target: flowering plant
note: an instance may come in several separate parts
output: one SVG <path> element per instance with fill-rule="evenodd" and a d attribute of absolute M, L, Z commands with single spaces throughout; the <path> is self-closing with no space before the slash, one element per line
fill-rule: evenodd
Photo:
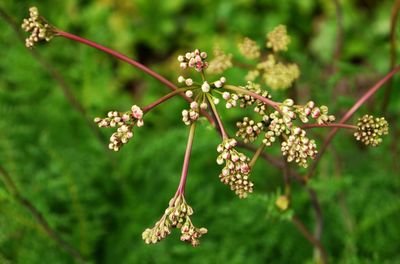
<path fill-rule="evenodd" d="M 394 69 L 359 99 L 338 122 L 325 105 L 319 105 L 310 100 L 304 104 L 300 104 L 289 98 L 282 101 L 273 101 L 273 92 L 290 88 L 300 76 L 300 69 L 296 64 L 280 61 L 279 53 L 287 50 L 291 40 L 284 25 L 280 25 L 268 33 L 265 45 L 267 52 L 262 51 L 255 41 L 245 38 L 238 46 L 240 53 L 254 62 L 240 84 L 232 84 L 222 74 L 234 66 L 232 54 L 227 54 L 217 47 L 214 51 L 214 58 L 210 61 L 206 52 L 197 49 L 178 56 L 177 61 L 180 68 L 185 71 L 194 70 L 198 75 L 197 79 L 181 76 L 177 78 L 178 86 L 158 74 L 142 64 L 102 45 L 61 30 L 51 25 L 41 16 L 36 8 L 31 7 L 29 18 L 23 21 L 22 28 L 31 34 L 26 40 L 26 46 L 30 48 L 42 41 L 49 41 L 56 37 L 62 37 L 94 47 L 132 65 L 157 79 L 173 91 L 146 106 L 133 105 L 129 111 L 110 111 L 105 118 L 96 117 L 94 121 L 100 127 L 113 128 L 117 130 L 110 135 L 109 150 L 118 151 L 133 138 L 135 127 L 142 127 L 146 115 L 157 106 L 178 95 L 185 99 L 188 103 L 187 109 L 181 110 L 182 122 L 190 128 L 180 181 L 176 192 L 162 216 L 151 229 L 147 229 L 141 234 L 145 243 L 157 243 L 171 233 L 173 228 L 181 229 L 181 240 L 195 246 L 199 245 L 199 238 L 207 233 L 207 229 L 195 227 L 190 218 L 193 214 L 193 208 L 186 202 L 185 188 L 196 127 L 200 118 L 204 117 L 220 132 L 221 142 L 216 148 L 215 158 L 216 163 L 223 166 L 219 175 L 220 181 L 227 186 L 240 198 L 246 198 L 256 187 L 251 180 L 251 172 L 257 160 L 265 154 L 270 146 L 279 143 L 284 163 L 277 166 L 282 169 L 285 180 L 285 193 L 276 198 L 276 208 L 283 212 L 290 208 L 290 191 L 288 177 L 292 177 L 303 185 L 307 185 L 309 179 L 314 176 L 318 161 L 339 129 L 352 130 L 355 138 L 366 145 L 375 147 L 382 142 L 382 136 L 388 134 L 388 122 L 382 117 L 376 118 L 366 114 L 359 119 L 355 125 L 347 123 L 351 116 L 388 80 L 400 69 Z M 254 116 L 242 116 L 237 122 L 236 138 L 229 134 L 224 124 L 222 113 L 233 108 L 251 108 L 254 112 Z M 310 137 L 306 130 L 319 128 L 332 128 L 320 149 L 317 145 L 316 140 Z M 293 162 L 303 168 L 309 168 L 308 172 L 303 176 L 293 171 L 288 164 Z M 239 151 L 239 147 L 253 150 L 254 154 L 251 158 Z M 322 251 L 319 241 L 315 242 Z"/>

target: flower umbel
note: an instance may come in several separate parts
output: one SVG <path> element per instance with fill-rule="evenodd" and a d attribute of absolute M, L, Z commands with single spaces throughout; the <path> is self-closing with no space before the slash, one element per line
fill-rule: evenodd
<path fill-rule="evenodd" d="M 136 105 L 131 106 L 131 111 L 126 112 L 122 112 L 112 111 L 108 112 L 108 117 L 104 118 L 95 117 L 94 122 L 98 124 L 99 127 L 117 127 L 117 131 L 111 135 L 110 140 L 109 148 L 115 151 L 119 151 L 122 146 L 130 140 L 133 136 L 133 128 L 135 125 L 139 127 L 144 126 L 143 115 L 143 111 Z"/>
<path fill-rule="evenodd" d="M 50 41 L 55 35 L 55 29 L 52 25 L 48 24 L 44 18 L 40 16 L 37 8 L 32 6 L 29 10 L 30 14 L 29 18 L 23 20 L 21 27 L 27 32 L 31 32 L 31 35 L 27 38 L 25 43 L 26 47 L 31 48 L 37 43 L 41 41 Z"/>
<path fill-rule="evenodd" d="M 272 31 L 267 34 L 267 41 L 266 45 L 268 48 L 272 48 L 274 52 L 282 51 L 286 51 L 287 47 L 291 40 L 289 36 L 287 34 L 286 26 L 282 25 L 278 25 L 280 26 L 275 27 Z"/>
<path fill-rule="evenodd" d="M 357 125 L 358 129 L 354 134 L 355 138 L 368 146 L 369 145 L 375 147 L 379 145 L 382 141 L 382 135 L 388 135 L 388 122 L 383 117 L 375 118 L 371 115 L 368 114 L 358 119 Z"/>
<path fill-rule="evenodd" d="M 203 235 L 207 233 L 207 229 L 203 227 L 202 228 L 198 228 L 194 226 L 190 218 L 193 213 L 193 209 L 187 204 L 183 194 L 178 193 L 171 201 L 168 208 L 166 209 L 164 214 L 159 221 L 157 221 L 154 227 L 146 229 L 142 234 L 143 241 L 148 244 L 152 243 L 156 243 L 160 241 L 170 234 L 173 228 L 177 228 L 181 230 L 181 241 L 189 242 L 194 247 L 199 245 L 199 238 Z"/>
<path fill-rule="evenodd" d="M 219 175 L 221 182 L 230 186 L 231 190 L 235 192 L 240 198 L 247 198 L 248 193 L 252 193 L 253 189 L 253 183 L 249 179 L 251 168 L 249 164 L 250 159 L 245 155 L 235 150 L 237 143 L 236 139 L 226 139 L 218 146 L 217 150 L 220 154 L 217 159 L 217 163 L 221 165 L 225 163 L 225 165 L 220 175 Z"/>

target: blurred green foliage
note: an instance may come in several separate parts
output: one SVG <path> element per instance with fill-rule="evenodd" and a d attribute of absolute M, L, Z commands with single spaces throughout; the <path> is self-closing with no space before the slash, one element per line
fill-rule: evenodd
<path fill-rule="evenodd" d="M 282 172 L 262 161 L 258 162 L 253 175 L 257 191 L 246 200 L 240 200 L 219 182 L 215 148 L 219 142 L 218 134 L 205 124 L 199 127 L 196 135 L 186 195 L 195 212 L 193 219 L 198 226 L 206 226 L 209 231 L 197 249 L 180 242 L 176 233 L 157 245 L 146 246 L 141 239 L 141 232 L 152 225 L 164 210 L 178 183 L 188 130 L 180 120 L 185 101 L 177 98 L 155 109 L 146 119 L 146 126 L 136 130 L 135 139 L 118 153 L 110 153 L 105 147 L 110 131 L 102 131 L 104 142 L 99 142 L 81 115 L 68 103 L 58 84 L 28 51 L 12 29 L 4 20 L 0 20 L 0 164 L 9 172 L 24 196 L 32 202 L 61 236 L 94 263 L 312 263 L 313 249 L 291 222 L 277 218 L 272 205 L 277 189 L 283 188 Z M 253 0 L 189 1 L 108 0 L 24 1 L 5 0 L 0 3 L 0 7 L 19 23 L 27 15 L 29 6 L 36 5 L 42 14 L 57 27 L 99 42 L 137 59 L 174 81 L 180 73 L 175 60 L 178 53 L 196 48 L 210 52 L 217 42 L 226 51 L 237 54 L 237 42 L 245 35 L 262 44 L 266 33 L 278 24 L 286 24 L 293 40 L 286 58 L 299 64 L 302 74 L 296 86 L 298 101 L 303 102 L 311 98 L 330 107 L 332 113 L 340 114 L 353 103 L 355 99 L 389 69 L 389 26 L 392 1 L 357 0 L 341 1 L 344 28 L 343 45 L 336 71 L 331 75 L 337 35 L 337 18 L 333 0 L 257 1 Z M 316 177 L 310 184 L 317 192 L 322 204 L 324 219 L 322 243 L 326 246 L 331 263 L 400 263 L 400 198 L 400 180 L 398 170 L 398 145 L 400 103 L 398 89 L 393 89 L 388 115 L 392 133 L 379 148 L 366 150 L 354 141 L 350 133 L 342 132 L 336 139 L 331 150 L 322 160 Z M 90 116 L 100 116 L 110 109 L 127 109 L 132 103 L 144 105 L 167 92 L 166 88 L 142 73 L 93 49 L 57 37 L 49 44 L 35 48 L 65 79 Z M 4 184 L 0 184 L 0 263 L 72 263 L 73 259 L 51 240 L 27 210 L 19 205 L 7 191 Z M 308 194 L 302 187 L 294 183 L 292 193 L 292 210 L 312 231 L 315 221 Z M 380 114 L 383 95 L 381 91 L 360 113 Z M 244 70 L 232 70 L 225 75 L 231 83 L 244 83 Z M 224 114 L 232 135 L 238 110 Z M 283 93 L 273 95 L 279 100 L 288 95 Z M 399 77 L 392 82 L 395 88 L 399 87 Z"/>

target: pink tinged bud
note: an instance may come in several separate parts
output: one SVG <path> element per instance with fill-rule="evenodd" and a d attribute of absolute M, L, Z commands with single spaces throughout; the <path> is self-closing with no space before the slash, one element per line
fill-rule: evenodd
<path fill-rule="evenodd" d="M 198 103 L 194 101 L 192 103 L 191 101 L 190 108 L 194 110 L 198 108 Z"/>
<path fill-rule="evenodd" d="M 311 111 L 311 108 L 306 108 L 304 109 L 304 113 L 306 116 L 310 115 Z"/>
<path fill-rule="evenodd" d="M 225 167 L 222 171 L 222 175 L 224 176 L 228 176 L 230 174 L 230 170 L 226 168 Z"/>
<path fill-rule="evenodd" d="M 195 66 L 195 62 L 194 58 L 191 58 L 189 61 L 188 66 L 190 67 L 194 67 Z"/>
<path fill-rule="evenodd" d="M 133 137 L 133 132 L 129 131 L 126 133 L 127 138 L 129 139 Z"/>
<path fill-rule="evenodd" d="M 226 82 L 226 78 L 225 77 L 221 77 L 220 80 L 223 84 L 224 83 Z"/>
<path fill-rule="evenodd" d="M 122 119 L 124 122 L 129 120 L 130 118 L 128 114 L 124 114 L 122 117 Z"/>
<path fill-rule="evenodd" d="M 320 109 L 318 108 L 314 108 L 311 113 L 311 116 L 314 118 L 318 118 L 320 114 Z"/>
<path fill-rule="evenodd" d="M 200 54 L 201 58 L 205 59 L 206 57 L 207 59 L 207 53 L 205 52 L 201 52 Z"/>
<path fill-rule="evenodd" d="M 218 88 L 222 87 L 222 82 L 220 81 L 216 81 L 214 84 L 216 88 Z"/>
<path fill-rule="evenodd" d="M 228 92 L 224 92 L 222 95 L 223 99 L 228 100 L 230 98 L 230 94 Z"/>
<path fill-rule="evenodd" d="M 202 59 L 198 54 L 195 58 L 195 60 L 197 63 L 202 61 Z"/>
<path fill-rule="evenodd" d="M 240 168 L 242 173 L 247 174 L 250 172 L 250 168 L 248 164 L 247 163 L 243 163 L 245 164 L 242 164 L 241 168 Z"/>
<path fill-rule="evenodd" d="M 228 109 L 232 108 L 232 104 L 228 102 L 227 104 L 226 102 L 226 108 Z"/>
<path fill-rule="evenodd" d="M 227 151 L 226 151 L 222 153 L 222 158 L 225 159 L 229 159 L 230 157 L 230 153 Z"/>
<path fill-rule="evenodd" d="M 185 95 L 188 97 L 192 97 L 193 96 L 193 92 L 190 90 L 189 90 L 185 92 Z"/>
<path fill-rule="evenodd" d="M 306 106 L 309 108 L 314 108 L 315 104 L 313 101 L 309 101 Z"/>
<path fill-rule="evenodd" d="M 233 154 L 231 158 L 231 159 L 233 162 L 237 162 L 239 160 L 239 156 L 237 154 Z"/>

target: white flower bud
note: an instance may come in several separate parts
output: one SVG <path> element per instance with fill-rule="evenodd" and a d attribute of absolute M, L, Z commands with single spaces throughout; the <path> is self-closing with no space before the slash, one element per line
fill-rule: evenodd
<path fill-rule="evenodd" d="M 191 78 L 187 78 L 189 79 L 186 79 L 185 84 L 188 86 L 192 86 L 193 84 L 193 80 Z"/>
<path fill-rule="evenodd" d="M 186 96 L 188 97 L 192 97 L 193 96 L 193 92 L 191 90 L 187 90 L 185 93 Z"/>
<path fill-rule="evenodd" d="M 206 93 L 210 91 L 210 86 L 206 80 L 202 85 L 201 88 L 204 93 Z"/>
<path fill-rule="evenodd" d="M 181 83 L 182 83 L 186 80 L 185 79 L 183 76 L 179 76 L 178 78 L 178 82 Z"/>

